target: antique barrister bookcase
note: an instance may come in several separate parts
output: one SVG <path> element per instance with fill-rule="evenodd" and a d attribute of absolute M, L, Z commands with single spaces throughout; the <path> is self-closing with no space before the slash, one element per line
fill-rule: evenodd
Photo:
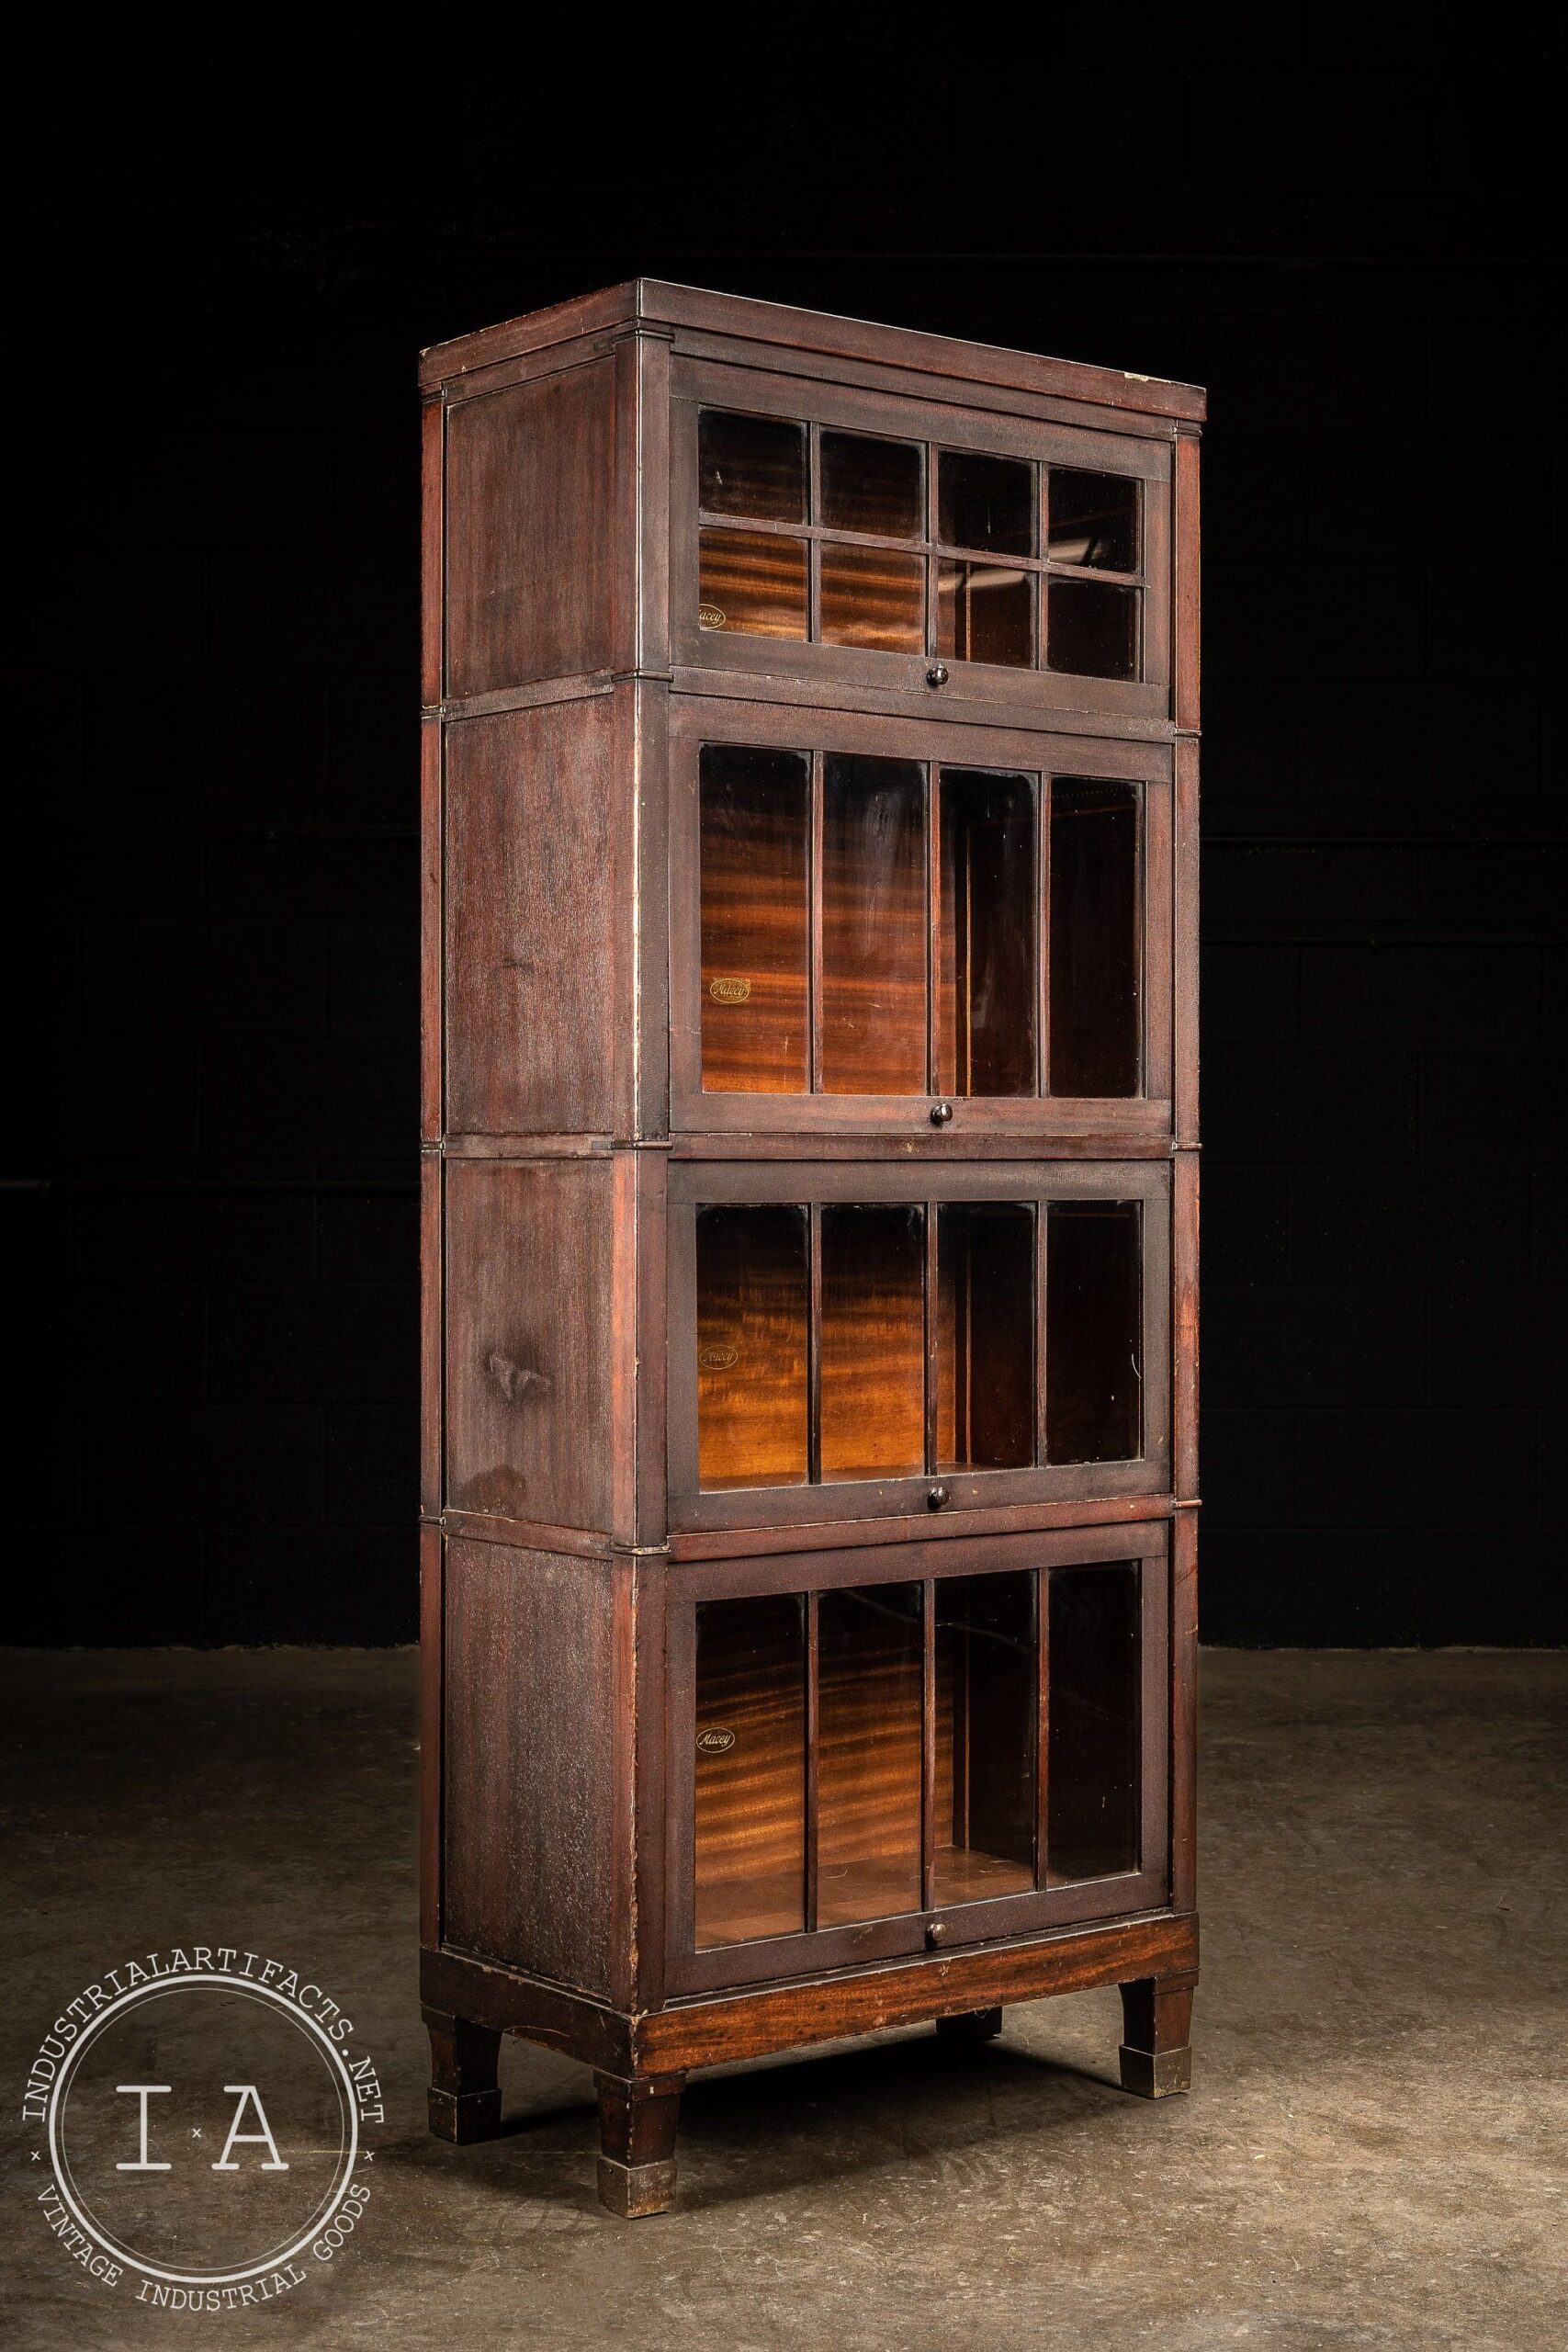
<path fill-rule="evenodd" d="M 1188 387 L 643 281 L 449 343 L 424 355 L 423 1994 L 434 2055 L 432 2127 L 464 2141 L 497 2127 L 499 2037 L 513 2031 L 587 2061 L 600 2089 L 603 2199 L 623 2215 L 670 2204 L 680 2087 L 694 2068 L 900 2023 L 983 2040 L 1010 2002 L 1112 1983 L 1123 1993 L 1122 2084 L 1148 2097 L 1185 2088 L 1197 1948 L 1194 1895 L 1198 392 Z"/>

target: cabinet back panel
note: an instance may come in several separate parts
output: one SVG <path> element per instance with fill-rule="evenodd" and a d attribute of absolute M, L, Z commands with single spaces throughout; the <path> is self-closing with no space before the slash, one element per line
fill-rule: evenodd
<path fill-rule="evenodd" d="M 615 508 L 615 375 L 607 358 L 459 404 L 447 416 L 446 695 L 453 699 L 612 667 L 617 552 Z"/>
<path fill-rule="evenodd" d="M 446 730 L 446 1077 L 448 1129 L 455 1134 L 610 1133 L 615 1129 L 616 1023 L 630 1023 L 631 1007 L 617 1002 L 616 818 L 629 801 L 629 780 L 622 774 L 618 699 L 601 696 L 466 721 Z"/>
<path fill-rule="evenodd" d="M 614 1818 L 613 1742 L 621 1736 L 604 1703 L 613 1683 L 613 1589 L 610 1570 L 582 1559 L 456 1540 L 448 1545 L 445 1601 L 445 1940 L 464 1950 L 600 1994 L 609 1993 Z"/>
<path fill-rule="evenodd" d="M 612 1400 L 614 1168 L 609 1160 L 513 1162 L 457 1160 L 447 1166 L 447 1501 L 451 1509 L 587 1530 L 610 1530 L 615 1435 Z"/>

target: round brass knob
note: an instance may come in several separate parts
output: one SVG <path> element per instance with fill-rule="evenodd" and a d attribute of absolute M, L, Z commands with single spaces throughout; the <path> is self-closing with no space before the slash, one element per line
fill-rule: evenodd
<path fill-rule="evenodd" d="M 947 1924 L 942 1920 L 931 1920 L 927 1926 L 925 1932 L 925 1939 L 928 1948 L 936 1949 L 945 1942 L 948 1932 Z"/>
<path fill-rule="evenodd" d="M 935 662 L 929 666 L 926 674 L 926 682 L 931 688 L 939 688 L 948 683 L 950 673 L 945 664 L 939 662 Z"/>
<path fill-rule="evenodd" d="M 942 1101 L 933 1105 L 930 1114 L 931 1123 L 937 1127 L 944 1126 L 952 1121 L 953 1114 L 952 1103 Z"/>
<path fill-rule="evenodd" d="M 950 1499 L 950 1491 L 944 1484 L 932 1485 L 928 1493 L 928 1508 L 933 1511 L 942 1509 Z"/>

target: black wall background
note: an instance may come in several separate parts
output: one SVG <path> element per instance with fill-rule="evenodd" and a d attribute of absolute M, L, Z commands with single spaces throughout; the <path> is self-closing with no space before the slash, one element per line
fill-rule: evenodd
<path fill-rule="evenodd" d="M 1548 155 L 1545 54 L 1509 39 L 1439 60 L 1283 43 L 1229 65 L 1120 24 L 1098 60 L 1043 36 L 955 61 L 895 21 L 838 35 L 792 18 L 740 55 L 705 18 L 706 58 L 534 54 L 526 42 L 371 85 L 362 55 L 100 60 L 92 113 L 29 81 L 12 130 L 9 733 L 11 1080 L 6 1212 L 19 1392 L 6 1416 L 24 1537 L 11 1637 L 51 1643 L 403 1641 L 414 1633 L 417 346 L 640 272 L 1205 382 L 1204 1632 L 1220 1644 L 1538 1642 L 1568 1638 L 1551 1502 L 1562 1401 L 1562 1172 L 1553 1121 L 1562 1025 L 1554 457 L 1559 430 L 1549 233 L 1531 164 Z"/>

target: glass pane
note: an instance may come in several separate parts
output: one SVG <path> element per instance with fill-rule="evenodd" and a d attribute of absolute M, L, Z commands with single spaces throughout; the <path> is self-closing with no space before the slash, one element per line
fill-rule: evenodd
<path fill-rule="evenodd" d="M 1048 1210 L 1046 1287 L 1046 1456 L 1049 1463 L 1128 1460 L 1141 1453 L 1141 1232 L 1139 1204 L 1110 1202 L 1053 1203 Z"/>
<path fill-rule="evenodd" d="M 1025 1204 L 942 1204 L 938 1214 L 937 1446 L 940 1469 L 1023 1467 L 1035 1460 L 1034 1210 Z"/>
<path fill-rule="evenodd" d="M 1047 667 L 1055 672 L 1112 679 L 1134 680 L 1138 673 L 1137 635 L 1139 591 L 1096 582 L 1053 579 L 1048 586 Z"/>
<path fill-rule="evenodd" d="M 1036 1690 L 1035 1575 L 1022 1572 L 942 1578 L 936 1584 L 936 1836 L 933 1902 L 943 1905 L 1026 1891 L 1034 1885 Z"/>
<path fill-rule="evenodd" d="M 915 538 L 922 536 L 920 448 L 918 445 L 879 440 L 858 435 L 823 430 L 820 440 L 821 520 L 827 527 L 890 537 Z"/>
<path fill-rule="evenodd" d="M 806 522 L 807 477 L 805 430 L 799 424 L 704 409 L 699 417 L 699 499 L 703 511 L 784 522 Z"/>
<path fill-rule="evenodd" d="M 1048 1876 L 1052 1882 L 1101 1877 L 1139 1868 L 1140 1634 L 1138 1567 L 1131 1564 L 1058 1570 L 1049 1573 L 1047 1748 Z"/>
<path fill-rule="evenodd" d="M 990 552 L 1031 555 L 1036 552 L 1033 518 L 1034 469 L 1030 463 L 988 456 L 942 450 L 938 457 L 939 538 L 946 546 Z"/>
<path fill-rule="evenodd" d="M 792 1595 L 701 1602 L 696 1609 L 694 1815 L 694 1941 L 699 1949 L 795 1932 L 805 1928 L 806 1648 L 803 1597 Z"/>
<path fill-rule="evenodd" d="M 864 757 L 828 757 L 824 771 L 822 1001 L 820 1086 L 825 1092 L 876 1093 L 926 1092 L 927 883 L 923 769 L 917 763 Z"/>
<path fill-rule="evenodd" d="M 705 630 L 763 635 L 772 638 L 804 639 L 807 634 L 807 569 L 806 542 L 784 536 L 706 527 L 700 532 L 699 624 Z"/>
<path fill-rule="evenodd" d="M 1049 1082 L 1054 1094 L 1115 1098 L 1136 1094 L 1140 1082 L 1140 922 L 1138 794 L 1132 785 L 1054 780 L 1051 789 L 1049 964 L 1050 971 Z"/>
<path fill-rule="evenodd" d="M 1035 797 L 1032 778 L 949 769 L 942 771 L 940 796 L 941 876 L 938 935 L 938 1087 L 944 1095 L 1033 1095 L 1036 1090 L 1036 1001 Z"/>
<path fill-rule="evenodd" d="M 809 1085 L 807 976 L 809 957 L 808 890 L 809 761 L 800 753 L 709 744 L 702 748 L 700 836 L 702 983 L 702 1080 L 705 1090 L 777 1093 L 804 1091 Z"/>
<path fill-rule="evenodd" d="M 922 1670 L 921 1588 L 916 1583 L 824 1592 L 820 1598 L 818 1636 L 818 1925 L 827 1927 L 919 1909 L 920 1897 Z"/>
<path fill-rule="evenodd" d="M 983 563 L 944 560 L 940 563 L 938 582 L 937 651 L 951 658 L 1009 666 L 1032 666 L 1035 661 L 1034 575 Z"/>
<path fill-rule="evenodd" d="M 823 542 L 821 549 L 821 636 L 825 642 L 889 650 L 923 651 L 925 644 L 925 560 L 882 549 Z"/>
<path fill-rule="evenodd" d="M 824 1480 L 920 1475 L 924 1467 L 923 1212 L 915 1207 L 825 1206 L 821 1213 L 822 1258 L 820 1355 L 821 1475 Z"/>
<path fill-rule="evenodd" d="M 797 1205 L 714 1206 L 697 1212 L 699 1480 L 704 1489 L 806 1483 L 807 1472 L 807 1264 L 806 1212 Z"/>
<path fill-rule="evenodd" d="M 1138 483 L 1127 478 L 1067 469 L 1049 469 L 1047 552 L 1055 560 L 1125 571 L 1138 570 Z"/>

